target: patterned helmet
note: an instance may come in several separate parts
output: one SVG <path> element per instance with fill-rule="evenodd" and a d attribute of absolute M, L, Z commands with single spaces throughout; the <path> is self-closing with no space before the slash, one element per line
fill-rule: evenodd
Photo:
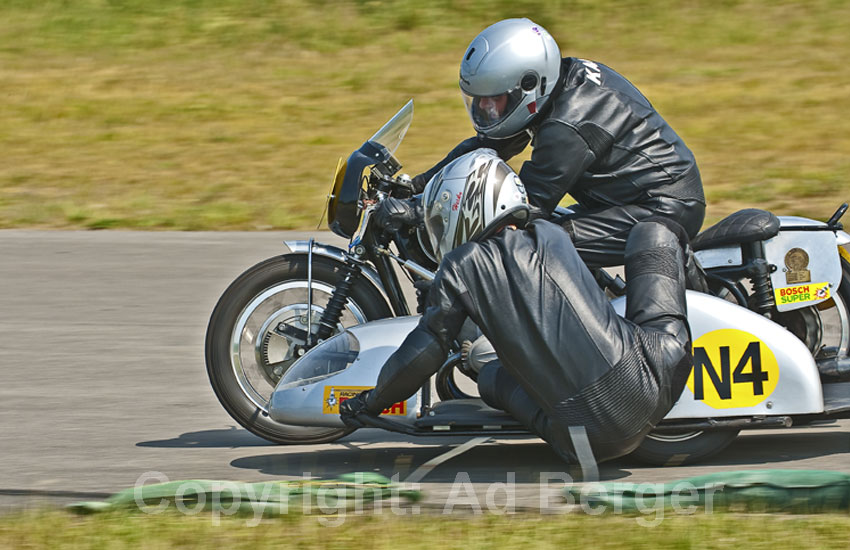
<path fill-rule="evenodd" d="M 507 224 L 523 224 L 527 221 L 530 208 L 525 189 L 516 173 L 491 149 L 478 149 L 456 159 L 447 165 L 430 180 L 423 192 L 423 201 L 425 212 L 425 227 L 433 250 L 439 262 L 446 253 L 472 239 L 488 235 Z"/>

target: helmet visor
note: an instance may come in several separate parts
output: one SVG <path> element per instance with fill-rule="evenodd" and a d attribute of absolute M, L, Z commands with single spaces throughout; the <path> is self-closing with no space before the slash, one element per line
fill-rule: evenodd
<path fill-rule="evenodd" d="M 475 128 L 480 131 L 489 129 L 494 127 L 507 118 L 521 104 L 524 93 L 522 88 L 518 86 L 507 92 L 493 96 L 478 96 L 470 95 L 462 89 L 465 104 Z"/>

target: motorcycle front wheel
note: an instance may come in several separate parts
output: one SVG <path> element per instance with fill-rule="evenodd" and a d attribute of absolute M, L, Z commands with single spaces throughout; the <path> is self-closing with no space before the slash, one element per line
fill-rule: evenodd
<path fill-rule="evenodd" d="M 302 342 L 274 330 L 282 323 L 297 330 L 316 332 L 319 320 L 336 286 L 344 277 L 343 265 L 334 260 L 318 256 L 312 258 L 312 299 L 308 301 L 308 264 L 306 256 L 294 254 L 270 258 L 250 268 L 231 283 L 219 300 L 211 316 L 206 335 L 205 352 L 207 371 L 214 392 L 225 409 L 239 424 L 260 437 L 279 444 L 315 444 L 333 441 L 349 433 L 350 429 L 296 426 L 279 423 L 268 417 L 268 405 L 272 391 L 282 376 L 306 349 Z M 393 315 L 380 291 L 368 281 L 361 278 L 353 284 L 334 335 L 346 327 Z"/>

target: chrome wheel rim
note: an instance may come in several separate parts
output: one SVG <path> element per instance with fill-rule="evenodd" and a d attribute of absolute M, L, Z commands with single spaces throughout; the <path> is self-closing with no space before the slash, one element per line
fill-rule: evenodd
<path fill-rule="evenodd" d="M 824 326 L 824 339 L 828 334 L 830 339 L 836 341 L 837 353 L 839 357 L 846 357 L 850 351 L 850 314 L 847 309 L 847 305 L 841 295 L 836 293 L 832 296 L 833 307 L 826 310 L 833 319 L 828 318 L 824 319 L 825 315 L 819 310 L 822 323 Z M 827 346 L 829 342 L 825 344 L 822 342 L 821 348 Z"/>
<path fill-rule="evenodd" d="M 687 441 L 694 439 L 705 433 L 701 430 L 694 431 L 678 432 L 665 433 L 651 432 L 645 438 L 666 443 L 675 443 Z"/>
<path fill-rule="evenodd" d="M 790 331 L 808 346 L 814 356 L 826 350 L 829 355 L 835 355 L 839 357 L 846 357 L 850 351 L 850 315 L 847 304 L 839 293 L 834 293 L 832 298 L 820 306 L 813 306 L 780 314 L 775 320 L 787 328 L 793 323 L 781 323 L 783 315 L 789 318 L 799 317 L 798 329 Z M 715 295 L 734 303 L 738 303 L 732 294 L 723 286 Z M 737 304 L 746 308 L 746 304 Z"/>
<path fill-rule="evenodd" d="M 808 347 L 814 357 L 829 356 L 846 357 L 850 351 L 850 315 L 847 310 L 847 305 L 839 294 L 835 294 L 831 299 L 817 306 L 813 306 L 778 314 L 774 320 L 790 331 Z"/>
<path fill-rule="evenodd" d="M 230 340 L 230 355 L 233 372 L 244 395 L 261 411 L 268 414 L 268 404 L 276 383 L 299 357 L 297 344 L 287 337 L 278 334 L 273 330 L 281 322 L 286 322 L 299 329 L 306 330 L 308 320 L 307 280 L 294 280 L 274 285 L 256 296 L 243 308 L 234 325 Z M 334 287 L 314 279 L 312 283 L 313 296 L 312 303 L 312 326 L 314 333 L 325 306 L 333 293 Z M 359 306 L 349 299 L 345 306 L 340 320 L 333 334 L 340 332 L 346 327 L 367 322 L 366 315 Z"/>

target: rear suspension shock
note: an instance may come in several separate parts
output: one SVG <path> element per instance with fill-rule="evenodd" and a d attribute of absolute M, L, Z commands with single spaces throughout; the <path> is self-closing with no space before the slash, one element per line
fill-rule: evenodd
<path fill-rule="evenodd" d="M 755 308 L 759 313 L 769 318 L 771 317 L 771 311 L 776 304 L 771 292 L 770 278 L 771 266 L 765 259 L 763 242 L 762 241 L 751 243 L 751 253 L 753 258 L 749 275 L 753 286 L 753 297 Z"/>

